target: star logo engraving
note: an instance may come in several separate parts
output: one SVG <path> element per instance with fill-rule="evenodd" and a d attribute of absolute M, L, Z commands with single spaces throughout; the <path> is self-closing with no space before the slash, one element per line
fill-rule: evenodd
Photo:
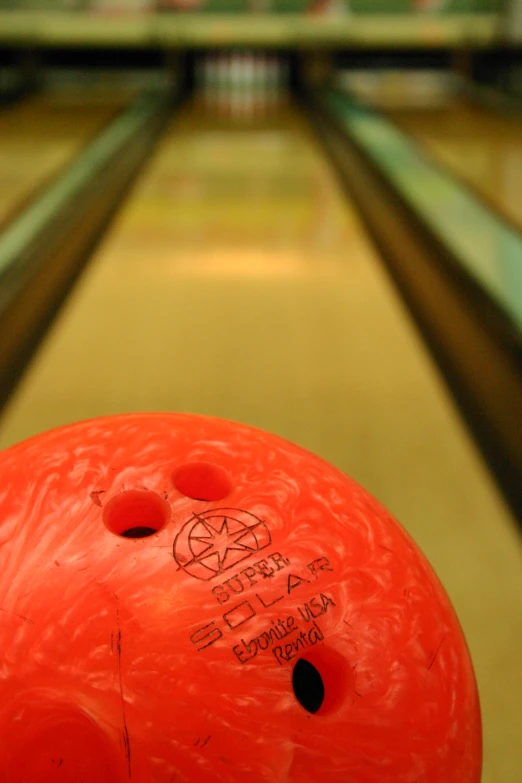
<path fill-rule="evenodd" d="M 271 544 L 271 535 L 265 522 L 249 512 L 243 510 L 226 508 L 210 510 L 201 514 L 195 514 L 181 529 L 174 542 L 174 557 L 179 566 L 187 573 L 200 580 L 211 580 Z"/>

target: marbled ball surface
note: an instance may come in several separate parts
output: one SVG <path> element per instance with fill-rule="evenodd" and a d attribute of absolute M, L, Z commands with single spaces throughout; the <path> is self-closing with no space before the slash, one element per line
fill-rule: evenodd
<path fill-rule="evenodd" d="M 481 725 L 476 683 L 463 634 L 445 592 L 423 555 L 399 524 L 361 487 L 321 459 L 273 435 L 225 421 L 187 415 L 139 414 L 88 421 L 41 435 L 0 453 L 0 779 L 5 783 L 239 783 L 479 783 L 481 763 Z"/>

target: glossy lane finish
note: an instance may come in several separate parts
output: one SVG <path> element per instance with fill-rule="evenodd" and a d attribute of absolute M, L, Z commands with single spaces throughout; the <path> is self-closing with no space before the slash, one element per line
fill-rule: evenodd
<path fill-rule="evenodd" d="M 83 90 L 79 85 L 76 90 L 68 89 L 50 89 L 37 97 L 29 98 L 0 112 L 0 228 L 23 207 L 33 194 L 64 167 L 101 128 L 106 124 L 126 100 L 117 94 L 108 95 L 106 91 Z"/>
<path fill-rule="evenodd" d="M 468 638 L 477 673 L 484 715 L 485 743 L 484 783 L 520 783 L 522 767 L 517 748 L 522 729 L 522 707 L 519 697 L 522 600 L 522 549 L 516 528 L 416 332 L 353 209 L 345 203 L 331 171 L 301 118 L 290 109 L 250 126 L 207 114 L 197 104 L 175 120 L 60 316 L 2 419 L 1 442 L 4 446 L 36 432 L 86 417 L 141 410 L 169 410 L 210 414 L 255 425 L 289 438 L 332 462 L 368 488 L 399 518 L 427 555 L 448 590 Z"/>
<path fill-rule="evenodd" d="M 466 101 L 454 99 L 448 101 L 447 105 L 432 109 L 425 108 L 418 110 L 405 109 L 387 112 L 397 125 L 411 136 L 418 144 L 438 161 L 475 189 L 500 213 L 522 230 L 522 120 L 520 116 L 502 114 Z"/>

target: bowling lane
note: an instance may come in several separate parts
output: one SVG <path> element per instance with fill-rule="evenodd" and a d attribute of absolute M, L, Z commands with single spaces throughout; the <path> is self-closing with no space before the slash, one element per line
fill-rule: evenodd
<path fill-rule="evenodd" d="M 479 193 L 492 207 L 522 230 L 522 124 L 521 116 L 502 114 L 462 99 L 451 99 L 444 105 L 440 105 L 433 109 L 397 109 L 388 113 L 395 123 L 406 132 L 426 151 Z"/>
<path fill-rule="evenodd" d="M 43 93 L 0 111 L 0 229 L 23 207 L 40 188 L 74 157 L 89 140 L 107 123 L 129 98 L 128 90 L 117 91 L 69 84 L 49 86 Z"/>
<path fill-rule="evenodd" d="M 256 107 L 240 105 L 241 120 L 227 120 L 225 104 L 208 111 L 196 102 L 174 119 L 119 215 L 54 325 L 0 422 L 1 447 L 48 428 L 87 417 L 141 410 L 187 411 L 220 416 L 265 428 L 309 448 L 352 475 L 383 501 L 415 537 L 440 575 L 461 618 L 475 662 L 484 713 L 485 739 L 484 783 L 521 783 L 522 760 L 518 751 L 522 727 L 522 657 L 522 547 L 515 524 L 498 493 L 406 311 L 395 292 L 352 204 L 346 202 L 333 172 L 302 117 L 290 105 L 252 123 L 245 116 Z"/>

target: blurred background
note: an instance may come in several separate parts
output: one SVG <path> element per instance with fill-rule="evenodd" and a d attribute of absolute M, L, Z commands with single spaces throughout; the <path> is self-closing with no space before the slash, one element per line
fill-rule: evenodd
<path fill-rule="evenodd" d="M 354 477 L 385 504 L 420 544 L 441 578 L 461 619 L 476 667 L 484 719 L 484 783 L 519 783 L 522 779 L 522 551 L 520 535 L 522 505 L 522 0 L 1 0 L 0 15 L 0 448 L 69 421 L 130 411 L 183 411 L 219 416 L 264 428 L 312 450 Z"/>

